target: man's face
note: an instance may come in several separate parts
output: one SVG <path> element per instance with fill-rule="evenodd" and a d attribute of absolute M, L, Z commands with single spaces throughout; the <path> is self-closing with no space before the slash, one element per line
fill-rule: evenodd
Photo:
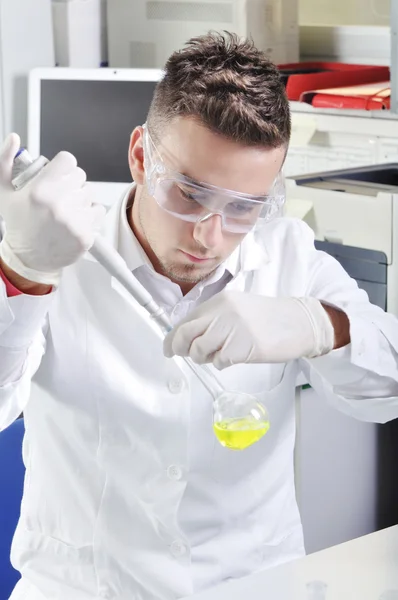
<path fill-rule="evenodd" d="M 133 206 L 132 224 L 134 231 L 156 270 L 188 289 L 207 276 L 234 251 L 246 234 L 223 231 L 220 215 L 214 215 L 205 220 L 195 223 L 186 222 L 166 212 L 149 194 L 146 186 L 142 162 L 143 131 L 138 127 L 131 136 L 129 162 L 133 178 L 137 183 L 137 190 Z M 270 189 L 282 166 L 285 154 L 285 148 L 267 149 L 244 146 L 215 134 L 191 118 L 177 118 L 169 125 L 156 145 L 165 165 L 169 168 L 189 177 L 193 180 L 251 195 L 262 196 Z"/>

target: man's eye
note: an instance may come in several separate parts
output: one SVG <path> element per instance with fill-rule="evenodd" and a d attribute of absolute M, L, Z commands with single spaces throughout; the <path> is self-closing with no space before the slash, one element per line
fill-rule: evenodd
<path fill-rule="evenodd" d="M 179 192 L 182 197 L 186 200 L 193 202 L 196 202 L 200 200 L 201 194 L 191 189 L 179 187 Z"/>
<path fill-rule="evenodd" d="M 229 204 L 229 207 L 231 211 L 236 213 L 245 214 L 252 212 L 254 208 L 251 204 L 245 203 L 234 202 Z"/>

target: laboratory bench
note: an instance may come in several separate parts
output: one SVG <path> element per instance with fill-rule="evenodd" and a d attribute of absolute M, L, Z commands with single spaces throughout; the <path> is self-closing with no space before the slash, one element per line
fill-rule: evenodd
<path fill-rule="evenodd" d="M 307 556 L 289 563 L 237 580 L 230 581 L 208 591 L 202 592 L 191 597 L 192 600 L 361 600 L 398 600 L 398 525 Z"/>

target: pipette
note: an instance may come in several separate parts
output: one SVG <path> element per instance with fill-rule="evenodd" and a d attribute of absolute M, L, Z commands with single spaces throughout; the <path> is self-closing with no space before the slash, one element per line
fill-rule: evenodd
<path fill-rule="evenodd" d="M 263 437 L 270 427 L 268 414 L 264 405 L 257 400 L 255 396 L 240 392 L 226 390 L 208 366 L 195 364 L 189 357 L 184 357 L 185 362 L 213 397 L 213 427 L 217 438 L 223 446 L 237 450 L 245 449 Z M 115 278 L 148 313 L 165 335 L 173 328 L 166 313 L 154 300 L 144 286 L 137 280 L 115 248 L 101 236 L 97 235 L 94 243 L 90 251 L 91 255 L 102 265 L 109 274 Z M 42 156 L 35 160 L 31 158 L 26 150 L 21 150 L 15 158 L 15 175 L 12 182 L 16 190 L 20 189 L 30 181 L 45 165 L 48 161 Z"/>

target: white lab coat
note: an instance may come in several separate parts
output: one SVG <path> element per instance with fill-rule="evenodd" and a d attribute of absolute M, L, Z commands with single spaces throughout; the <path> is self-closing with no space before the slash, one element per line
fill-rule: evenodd
<path fill-rule="evenodd" d="M 300 366 L 317 391 L 340 410 L 364 420 L 383 422 L 398 416 L 398 325 L 395 319 L 369 304 L 366 296 L 331 257 L 314 250 L 312 233 L 302 222 L 281 218 L 265 226 L 260 235 L 250 234 L 239 249 L 240 268 L 227 289 L 267 295 L 314 296 L 344 309 L 351 320 L 352 345 L 321 358 L 282 365 L 236 365 L 218 374 L 225 386 L 256 394 L 268 407 L 272 429 L 262 440 L 241 453 L 222 448 L 212 432 L 212 399 L 180 359 L 165 359 L 159 333 L 143 312 L 89 255 L 65 271 L 58 292 L 45 298 L 18 297 L 7 300 L 2 285 L 0 301 L 0 357 L 25 352 L 23 372 L 15 382 L 0 361 L 0 427 L 5 427 L 24 409 L 26 428 L 24 455 L 27 471 L 21 517 L 13 543 L 12 560 L 24 578 L 12 599 L 79 600 L 109 599 L 128 600 L 174 599 L 187 596 L 203 588 L 287 561 L 304 554 L 302 531 L 295 496 L 293 458 L 295 435 L 294 388 Z M 113 244 L 118 245 L 120 202 L 108 213 L 105 234 Z M 29 397 L 31 376 L 41 362 L 35 381 L 40 387 Z M 41 333 L 37 325 L 48 309 L 48 317 Z"/>

